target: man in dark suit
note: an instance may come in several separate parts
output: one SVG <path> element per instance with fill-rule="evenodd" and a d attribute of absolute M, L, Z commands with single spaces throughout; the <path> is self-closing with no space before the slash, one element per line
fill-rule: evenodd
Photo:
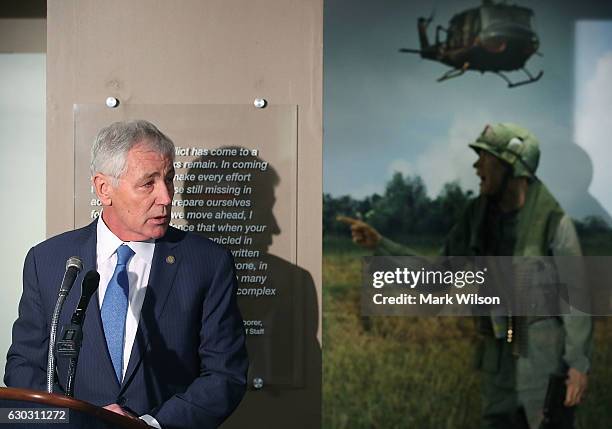
<path fill-rule="evenodd" d="M 221 424 L 239 403 L 245 391 L 247 362 L 243 324 L 236 302 L 236 280 L 231 253 L 207 239 L 169 227 L 174 187 L 174 144 L 151 123 L 144 121 L 116 122 L 100 131 L 92 149 L 92 182 L 103 208 L 100 218 L 86 227 L 54 237 L 32 248 L 26 258 L 24 269 L 24 288 L 19 307 L 19 316 L 13 327 L 13 342 L 8 353 L 5 377 L 7 386 L 45 390 L 49 326 L 67 258 L 76 254 L 83 260 L 84 272 L 95 268 L 100 274 L 100 287 L 88 310 L 83 327 L 84 337 L 75 380 L 75 397 L 143 421 L 157 428 L 214 428 Z M 67 323 L 80 297 L 79 287 L 74 287 L 66 299 L 60 325 Z M 57 391 L 64 389 L 68 371 L 67 361 L 59 358 L 56 374 Z"/>

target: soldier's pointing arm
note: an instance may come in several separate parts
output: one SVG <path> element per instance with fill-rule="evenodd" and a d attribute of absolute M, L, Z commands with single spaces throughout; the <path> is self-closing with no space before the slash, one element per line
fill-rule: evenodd
<path fill-rule="evenodd" d="M 381 239 L 381 235 L 372 227 L 368 224 L 360 220 L 345 216 L 337 216 L 336 220 L 350 226 L 352 238 L 355 243 L 363 247 L 370 249 L 375 249 L 378 245 Z"/>

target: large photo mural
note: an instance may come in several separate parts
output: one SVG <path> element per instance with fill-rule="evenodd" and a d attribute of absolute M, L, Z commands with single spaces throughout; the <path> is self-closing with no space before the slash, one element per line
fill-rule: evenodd
<path fill-rule="evenodd" d="M 607 122 L 612 110 L 612 6 L 604 2 L 536 1 L 503 2 L 493 1 L 334 1 L 325 2 L 324 106 L 324 428 L 420 427 L 424 428 L 537 427 L 546 419 L 544 401 L 551 373 L 560 373 L 565 405 L 559 410 L 561 421 L 579 428 L 604 428 L 610 425 L 609 397 L 610 320 L 603 316 L 572 319 L 556 316 L 538 320 L 509 319 L 504 326 L 512 341 L 511 323 L 522 324 L 531 357 L 506 350 L 499 335 L 489 335 L 480 320 L 469 317 L 399 317 L 365 316 L 359 307 L 363 257 L 380 254 L 456 254 L 521 255 L 527 253 L 526 241 L 550 254 L 612 255 L 612 201 Z M 469 211 L 476 200 L 489 202 L 480 222 Z M 546 355 L 530 374 L 520 367 L 541 354 Z M 458 237 L 470 233 L 483 244 L 477 249 Z M 550 204 L 545 208 L 544 197 L 521 199 L 542 187 Z M 495 317 L 485 318 L 485 328 L 496 329 Z M 548 225 L 537 232 L 535 224 Z"/>

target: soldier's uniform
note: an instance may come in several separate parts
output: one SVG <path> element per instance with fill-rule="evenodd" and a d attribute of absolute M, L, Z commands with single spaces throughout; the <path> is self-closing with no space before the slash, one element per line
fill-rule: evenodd
<path fill-rule="evenodd" d="M 482 374 L 481 385 L 482 411 L 481 428 L 519 428 L 522 409 L 530 429 L 537 429 L 542 419 L 542 411 L 550 373 L 565 372 L 570 367 L 586 374 L 590 367 L 590 352 L 592 341 L 592 323 L 589 316 L 483 317 L 478 321 L 482 339 L 476 362 Z M 471 201 L 461 218 L 448 235 L 442 251 L 442 255 L 473 256 L 487 255 L 504 256 L 581 256 L 580 245 L 572 222 L 544 185 L 535 176 L 539 155 L 539 145 L 534 136 L 522 128 L 511 124 L 499 124 L 486 128 L 476 141 L 469 145 L 477 151 L 484 150 L 511 165 L 513 177 L 528 177 L 530 181 L 524 206 L 519 210 L 508 213 L 501 212 L 486 196 L 480 196 Z M 397 255 L 414 254 L 409 249 L 383 237 L 376 250 L 377 254 Z M 555 314 L 554 302 L 551 307 L 546 314 Z M 529 285 L 537 290 L 539 285 Z M 520 339 L 521 347 L 516 346 Z"/>

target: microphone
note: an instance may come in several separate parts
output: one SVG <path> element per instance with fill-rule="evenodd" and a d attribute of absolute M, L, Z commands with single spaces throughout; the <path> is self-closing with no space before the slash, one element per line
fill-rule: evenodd
<path fill-rule="evenodd" d="M 99 286 L 100 276 L 97 271 L 91 270 L 86 273 L 81 284 L 81 296 L 79 302 L 71 320 L 71 324 L 82 325 L 87 307 L 92 296 Z"/>
<path fill-rule="evenodd" d="M 54 353 L 57 331 L 57 327 L 59 322 L 59 318 L 65 299 L 73 285 L 79 272 L 82 270 L 83 265 L 81 260 L 78 256 L 69 257 L 66 263 L 66 269 L 59 290 L 58 297 L 51 321 L 51 325 L 48 352 L 47 377 L 47 393 L 53 393 L 53 387 L 55 368 L 55 357 Z"/>
<path fill-rule="evenodd" d="M 66 385 L 66 396 L 72 397 L 74 390 L 74 382 L 77 364 L 83 337 L 82 325 L 84 320 L 86 310 L 91 297 L 97 289 L 100 281 L 100 276 L 94 269 L 86 273 L 81 284 L 81 297 L 69 324 L 65 325 L 62 330 L 61 340 L 57 342 L 57 355 L 69 358 L 68 378 Z"/>
<path fill-rule="evenodd" d="M 83 266 L 81 259 L 79 257 L 73 256 L 68 259 L 66 263 L 66 270 L 59 290 L 59 294 L 66 296 L 69 292 L 73 285 L 79 272 L 82 270 Z"/>

